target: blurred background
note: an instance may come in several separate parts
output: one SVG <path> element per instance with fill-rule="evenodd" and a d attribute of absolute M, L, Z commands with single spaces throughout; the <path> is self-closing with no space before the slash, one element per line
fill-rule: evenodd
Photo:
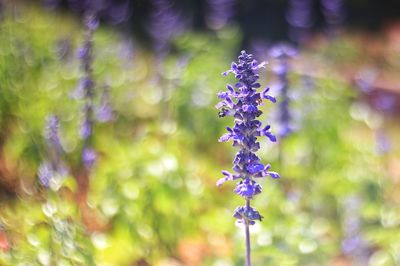
<path fill-rule="evenodd" d="M 278 103 L 263 105 L 262 122 L 271 124 L 278 143 L 261 140 L 260 157 L 282 176 L 279 180 L 262 179 L 263 192 L 252 202 L 265 218 L 251 228 L 253 265 L 400 265 L 400 117 L 400 1 L 345 0 L 194 0 L 190 1 L 156 0 L 46 0 L 40 1 L 0 0 L 0 265 L 32 265 L 227 266 L 244 264 L 244 233 L 235 224 L 232 211 L 244 201 L 232 192 L 234 184 L 215 185 L 223 169 L 230 170 L 236 150 L 229 144 L 216 141 L 234 120 L 218 117 L 216 93 L 225 89 L 226 82 L 234 82 L 233 78 L 221 76 L 242 49 L 254 54 L 258 61 L 268 61 L 267 68 L 260 73 L 262 86 L 269 86 Z"/>

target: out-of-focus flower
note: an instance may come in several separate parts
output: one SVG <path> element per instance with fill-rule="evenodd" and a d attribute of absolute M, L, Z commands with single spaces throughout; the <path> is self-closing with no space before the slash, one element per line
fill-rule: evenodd
<path fill-rule="evenodd" d="M 39 167 L 38 172 L 39 181 L 43 186 L 48 187 L 49 185 L 50 180 L 54 177 L 54 174 L 50 163 L 46 161 L 43 161 Z"/>
<path fill-rule="evenodd" d="M 69 8 L 76 12 L 83 14 L 91 13 L 95 13 L 100 18 L 106 21 L 111 24 L 116 25 L 125 22 L 130 18 L 131 14 L 130 4 L 130 0 L 121 0 L 117 1 L 113 0 L 103 0 L 99 1 L 93 0 L 68 0 Z M 43 0 L 46 2 L 52 3 L 59 2 L 59 0 Z"/>
<path fill-rule="evenodd" d="M 238 81 L 234 86 L 227 84 L 228 90 L 218 93 L 218 97 L 222 99 L 217 105 L 216 108 L 220 109 L 219 117 L 233 116 L 235 120 L 235 124 L 233 128 L 227 127 L 227 133 L 220 137 L 219 141 L 224 142 L 232 140 L 235 147 L 239 147 L 240 151 L 236 154 L 233 164 L 234 174 L 227 171 L 221 171 L 224 176 L 217 183 L 218 186 L 229 180 L 240 180 L 237 184 L 234 192 L 246 199 L 246 206 L 240 207 L 236 210 L 234 216 L 242 222 L 253 224 L 255 220 L 261 220 L 261 216 L 257 211 L 250 207 L 250 201 L 253 197 L 261 192 L 261 187 L 254 179 L 267 176 L 274 178 L 280 177 L 277 173 L 269 171 L 270 165 L 263 165 L 258 157 L 255 153 L 260 149 L 260 145 L 257 139 L 260 136 L 265 136 L 274 142 L 276 138 L 270 131 L 270 125 L 263 127 L 261 122 L 257 118 L 263 113 L 258 108 L 264 98 L 272 102 L 276 102 L 275 98 L 268 94 L 269 88 L 265 89 L 260 93 L 256 90 L 262 86 L 258 82 L 259 75 L 257 73 L 258 69 L 264 67 L 265 63 L 260 64 L 254 59 L 252 55 L 242 51 L 238 58 L 238 62 L 231 65 L 231 69 L 222 74 L 227 75 L 232 72 Z"/>
<path fill-rule="evenodd" d="M 344 2 L 343 0 L 321 0 L 321 5 L 323 16 L 324 14 L 325 21 L 327 25 L 329 33 L 334 33 L 337 29 L 344 21 L 346 16 Z"/>
<path fill-rule="evenodd" d="M 85 35 L 85 39 L 82 47 L 78 51 L 78 57 L 81 61 L 81 67 L 83 71 L 83 76 L 80 81 L 76 92 L 75 93 L 77 97 L 82 96 L 85 102 L 85 105 L 83 109 L 84 118 L 82 124 L 81 122 L 80 134 L 83 139 L 89 139 L 93 132 L 93 120 L 94 98 L 94 90 L 95 84 L 92 75 L 93 47 L 93 34 L 99 24 L 98 17 L 97 19 L 96 14 L 88 13 L 85 17 L 84 22 L 86 29 Z"/>
<path fill-rule="evenodd" d="M 54 9 L 58 7 L 61 3 L 62 0 L 42 0 L 44 7 L 50 9 Z"/>
<path fill-rule="evenodd" d="M 103 122 L 107 122 L 112 120 L 113 118 L 113 110 L 111 105 L 109 92 L 107 86 L 104 86 L 99 106 L 96 109 L 96 117 L 98 121 Z"/>
<path fill-rule="evenodd" d="M 85 166 L 85 167 L 90 168 L 92 167 L 96 160 L 97 156 L 95 151 L 90 147 L 85 147 L 82 152 L 82 161 Z"/>
<path fill-rule="evenodd" d="M 206 22 L 209 27 L 214 30 L 218 30 L 222 28 L 228 24 L 231 20 L 235 14 L 235 0 L 207 0 L 207 6 L 208 8 L 206 14 Z"/>
<path fill-rule="evenodd" d="M 314 23 L 313 4 L 313 0 L 289 0 L 288 9 L 286 15 L 286 19 L 289 25 L 289 37 L 297 43 L 303 43 L 307 39 L 310 30 Z"/>
<path fill-rule="evenodd" d="M 64 177 L 68 174 L 68 170 L 61 158 L 64 151 L 60 141 L 59 134 L 59 121 L 58 117 L 53 115 L 49 115 L 46 122 L 45 133 L 45 138 L 47 142 L 47 150 L 48 154 L 46 159 L 41 163 L 38 170 L 38 175 L 39 181 L 44 187 L 49 187 L 51 181 L 56 179 L 60 179 Z"/>
<path fill-rule="evenodd" d="M 176 36 L 180 34 L 185 30 L 187 23 L 184 18 L 182 14 L 176 10 L 171 0 L 152 0 L 151 2 L 153 7 L 152 11 L 150 15 L 150 21 L 148 30 L 151 37 L 152 38 L 155 51 L 159 54 L 164 54 L 168 52 L 170 44 L 170 40 Z"/>
<path fill-rule="evenodd" d="M 343 213 L 344 214 L 343 225 L 344 237 L 342 241 L 342 250 L 344 254 L 350 256 L 354 261 L 355 265 L 366 265 L 369 259 L 370 253 L 369 247 L 367 241 L 360 235 L 361 227 L 360 209 L 362 203 L 359 197 L 354 195 L 346 198 L 344 204 L 345 209 Z"/>
<path fill-rule="evenodd" d="M 50 145 L 53 147 L 55 147 L 58 149 L 62 148 L 61 147 L 59 136 L 59 120 L 57 116 L 53 115 L 49 115 L 47 118 L 46 126 L 45 131 L 45 137 Z"/>
<path fill-rule="evenodd" d="M 366 67 L 358 71 L 358 72 L 355 78 L 355 82 L 357 86 L 362 90 L 360 91 L 367 93 L 371 91 L 373 84 L 373 83 L 377 78 L 379 74 L 378 70 L 372 67 Z"/>
<path fill-rule="evenodd" d="M 279 110 L 278 119 L 280 128 L 279 132 L 279 136 L 283 138 L 290 134 L 294 130 L 294 126 L 292 124 L 292 118 L 290 108 L 290 104 L 289 89 L 290 85 L 289 82 L 288 75 L 290 71 L 290 67 L 289 60 L 294 57 L 297 53 L 296 49 L 290 45 L 286 44 L 278 44 L 271 49 L 269 54 L 271 58 L 277 59 L 277 64 L 272 68 L 278 79 L 278 84 L 280 95 Z"/>
<path fill-rule="evenodd" d="M 377 154 L 382 155 L 387 154 L 391 149 L 391 142 L 389 137 L 387 133 L 383 129 L 379 129 L 375 131 L 376 146 L 376 150 Z"/>
<path fill-rule="evenodd" d="M 129 0 L 117 1 L 111 1 L 109 0 L 101 12 L 102 13 L 104 18 L 111 24 L 116 25 L 121 24 L 127 21 L 131 16 L 130 2 Z"/>

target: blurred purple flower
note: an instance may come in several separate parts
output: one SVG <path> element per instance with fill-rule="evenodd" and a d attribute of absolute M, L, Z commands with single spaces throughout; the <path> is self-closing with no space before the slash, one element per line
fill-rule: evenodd
<path fill-rule="evenodd" d="M 44 187 L 48 187 L 49 185 L 50 180 L 54 177 L 54 174 L 51 168 L 51 165 L 46 161 L 39 166 L 38 173 L 39 180 L 40 184 L 44 186 Z"/>
<path fill-rule="evenodd" d="M 56 8 L 61 4 L 62 0 L 42 0 L 44 7 L 48 9 L 54 9 Z"/>
<path fill-rule="evenodd" d="M 289 25 L 289 37 L 297 43 L 302 43 L 307 39 L 310 30 L 314 23 L 313 4 L 313 0 L 289 0 L 288 9 L 286 15 L 286 19 Z"/>
<path fill-rule="evenodd" d="M 341 25 L 344 21 L 346 16 L 345 12 L 344 1 L 342 0 L 321 0 L 321 5 L 323 16 L 324 14 L 325 21 L 327 25 L 329 33 L 335 33 L 333 32 L 337 30 L 337 27 Z"/>
<path fill-rule="evenodd" d="M 375 131 L 376 146 L 376 150 L 377 154 L 382 155 L 387 154 L 391 149 L 391 142 L 389 137 L 387 133 L 382 129 Z"/>
<path fill-rule="evenodd" d="M 360 88 L 362 92 L 370 92 L 372 88 L 374 82 L 377 78 L 379 74 L 379 71 L 373 67 L 364 67 L 356 74 L 355 81 L 356 85 Z"/>
<path fill-rule="evenodd" d="M 180 34 L 185 30 L 187 23 L 184 18 L 182 14 L 176 10 L 171 0 L 152 0 L 151 2 L 153 7 L 152 11 L 150 15 L 150 21 L 148 29 L 150 35 L 153 41 L 154 48 L 158 54 L 164 54 L 168 52 L 170 44 L 171 39 Z"/>
<path fill-rule="evenodd" d="M 57 116 L 53 115 L 49 115 L 47 118 L 45 132 L 45 137 L 50 144 L 51 145 L 55 145 L 60 146 L 59 131 L 59 120 Z"/>
<path fill-rule="evenodd" d="M 113 1 L 109 0 L 107 5 L 103 8 L 102 13 L 107 21 L 109 21 L 110 24 L 117 25 L 127 21 L 131 16 L 130 4 L 130 0 L 117 1 Z"/>
<path fill-rule="evenodd" d="M 104 88 L 101 97 L 100 104 L 96 109 L 96 117 L 98 121 L 103 122 L 107 122 L 112 120 L 113 118 L 113 112 L 110 99 L 109 91 L 107 86 L 104 86 Z"/>
<path fill-rule="evenodd" d="M 78 97 L 83 95 L 83 98 L 85 102 L 85 105 L 83 109 L 84 118 L 81 125 L 80 132 L 81 137 L 86 140 L 90 138 L 93 132 L 93 128 L 94 90 L 95 85 L 92 76 L 93 47 L 93 34 L 96 29 L 99 25 L 99 22 L 95 14 L 91 13 L 85 14 L 84 23 L 86 29 L 85 34 L 85 39 L 82 47 L 78 51 L 78 57 L 81 61 L 81 67 L 83 71 L 84 75 L 81 79 L 79 83 L 78 87 L 74 94 Z"/>
<path fill-rule="evenodd" d="M 88 13 L 95 13 L 98 17 L 103 19 L 114 25 L 120 24 L 128 20 L 131 16 L 130 1 L 128 0 L 122 0 L 118 1 L 112 0 L 68 0 L 69 6 L 71 9 L 79 13 L 87 14 Z M 55 0 L 45 0 L 48 1 L 57 1 Z"/>
<path fill-rule="evenodd" d="M 92 167 L 96 160 L 97 156 L 95 152 L 92 148 L 88 147 L 85 147 L 82 152 L 82 161 L 85 166 L 85 167 L 90 168 Z"/>
<path fill-rule="evenodd" d="M 62 160 L 62 156 L 64 151 L 61 144 L 59 137 L 59 120 L 57 116 L 53 115 L 49 115 L 46 122 L 45 131 L 45 138 L 47 142 L 47 150 L 48 154 L 46 159 L 40 165 L 38 171 L 38 175 L 39 181 L 43 186 L 48 187 L 51 179 L 56 178 L 60 178 L 68 174 L 68 170 Z"/>
<path fill-rule="evenodd" d="M 272 102 L 276 101 L 274 97 L 268 95 L 269 88 L 264 89 L 262 93 L 256 92 L 261 85 L 257 81 L 259 77 L 257 73 L 258 69 L 263 68 L 265 63 L 260 64 L 254 59 L 252 55 L 242 51 L 238 58 L 238 63 L 233 62 L 230 69 L 222 74 L 226 75 L 233 73 L 238 81 L 234 86 L 227 84 L 227 91 L 218 93 L 218 97 L 222 100 L 215 106 L 220 110 L 219 117 L 232 116 L 235 118 L 235 124 L 233 128 L 227 127 L 227 133 L 220 137 L 219 142 L 233 141 L 233 146 L 239 147 L 239 152 L 237 153 L 233 162 L 233 169 L 235 173 L 230 173 L 227 171 L 221 171 L 224 176 L 217 183 L 218 186 L 229 180 L 242 179 L 238 182 L 234 192 L 246 199 L 246 206 L 239 207 L 233 216 L 240 219 L 247 224 L 253 224 L 255 220 L 261 220 L 261 215 L 250 207 L 250 201 L 253 197 L 261 192 L 261 186 L 253 179 L 268 176 L 275 178 L 280 177 L 277 173 L 269 171 L 270 165 L 263 165 L 258 157 L 255 153 L 260 149 L 260 145 L 257 141 L 257 137 L 262 136 L 266 136 L 272 141 L 276 141 L 275 137 L 270 131 L 270 125 L 263 127 L 261 123 L 257 118 L 263 113 L 258 108 L 264 98 Z"/>
<path fill-rule="evenodd" d="M 343 222 L 343 226 L 344 236 L 341 244 L 342 252 L 346 255 L 351 257 L 356 265 L 367 265 L 371 251 L 370 253 L 370 248 L 366 240 L 362 237 L 361 232 L 361 224 L 360 211 L 362 203 L 360 197 L 354 196 L 348 196 L 344 201 Z"/>
<path fill-rule="evenodd" d="M 297 50 L 290 45 L 286 44 L 279 44 L 272 47 L 269 54 L 271 58 L 277 59 L 277 65 L 273 68 L 273 72 L 274 72 L 278 79 L 280 92 L 280 98 L 278 119 L 280 127 L 279 136 L 283 138 L 289 135 L 294 130 L 294 126 L 292 124 L 292 118 L 290 110 L 290 105 L 289 88 L 290 86 L 288 76 L 290 69 L 289 59 L 290 59 L 297 55 Z"/>
<path fill-rule="evenodd" d="M 373 105 L 379 110 L 389 113 L 395 110 L 396 104 L 396 98 L 394 94 L 395 93 L 383 91 L 378 91 L 373 99 Z"/>
<path fill-rule="evenodd" d="M 253 52 L 254 55 L 259 58 L 264 58 L 265 60 L 268 56 L 270 48 L 270 43 L 267 41 L 260 39 L 255 39 L 250 42 L 250 47 Z"/>
<path fill-rule="evenodd" d="M 69 7 L 73 10 L 81 13 L 89 11 L 89 10 L 94 11 L 93 8 L 96 7 L 97 9 L 96 11 L 102 8 L 103 1 L 87 0 L 68 0 Z"/>
<path fill-rule="evenodd" d="M 80 127 L 80 134 L 81 138 L 85 140 L 90 138 L 93 132 L 93 125 L 92 110 L 91 108 L 87 103 L 84 107 L 84 112 L 83 110 L 84 118 Z"/>
<path fill-rule="evenodd" d="M 206 22 L 209 27 L 214 30 L 218 30 L 222 28 L 228 24 L 234 16 L 235 14 L 235 0 L 206 0 L 208 9 L 206 13 Z"/>

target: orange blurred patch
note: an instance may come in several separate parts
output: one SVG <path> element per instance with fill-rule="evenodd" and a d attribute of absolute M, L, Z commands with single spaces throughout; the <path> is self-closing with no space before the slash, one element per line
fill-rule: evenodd
<path fill-rule="evenodd" d="M 7 237 L 5 233 L 4 232 L 0 232 L 0 250 L 4 251 L 2 252 L 7 252 L 9 251 L 11 247 Z"/>
<path fill-rule="evenodd" d="M 204 258 L 210 255 L 210 247 L 204 240 L 200 239 L 182 239 L 178 245 L 178 254 L 184 265 L 198 266 L 202 265 L 203 259 Z"/>

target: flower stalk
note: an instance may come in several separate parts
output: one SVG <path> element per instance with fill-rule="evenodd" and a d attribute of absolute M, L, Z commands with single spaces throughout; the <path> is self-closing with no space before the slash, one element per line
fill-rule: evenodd
<path fill-rule="evenodd" d="M 268 94 L 270 88 L 265 88 L 261 93 L 256 90 L 262 86 L 258 82 L 259 76 L 257 73 L 259 69 L 265 66 L 264 62 L 260 64 L 254 59 L 252 55 L 242 51 L 238 58 L 238 62 L 231 65 L 231 69 L 223 73 L 225 76 L 232 72 L 238 81 L 234 86 L 227 84 L 227 91 L 218 93 L 218 97 L 222 100 L 215 107 L 220 110 L 219 117 L 233 116 L 235 124 L 233 128 L 227 127 L 227 133 L 220 137 L 219 142 L 233 141 L 233 146 L 240 148 L 236 154 L 233 163 L 233 173 L 224 170 L 222 173 L 224 177 L 217 181 L 217 186 L 221 186 L 224 182 L 232 180 L 238 180 L 234 192 L 244 198 L 246 202 L 245 206 L 241 206 L 236 209 L 233 215 L 239 224 L 243 224 L 245 229 L 246 253 L 246 266 L 251 266 L 250 235 L 250 231 L 249 226 L 255 224 L 256 220 L 262 221 L 262 215 L 255 209 L 250 204 L 255 195 L 261 193 L 262 189 L 261 185 L 256 182 L 256 179 L 268 176 L 275 178 L 279 178 L 278 174 L 269 170 L 270 164 L 263 165 L 256 153 L 260 148 L 260 144 L 256 139 L 261 136 L 266 136 L 270 141 L 275 142 L 276 138 L 270 131 L 270 124 L 263 127 L 261 122 L 257 118 L 263 113 L 258 107 L 262 104 L 262 100 L 266 99 L 274 103 L 277 102 L 275 98 Z"/>

